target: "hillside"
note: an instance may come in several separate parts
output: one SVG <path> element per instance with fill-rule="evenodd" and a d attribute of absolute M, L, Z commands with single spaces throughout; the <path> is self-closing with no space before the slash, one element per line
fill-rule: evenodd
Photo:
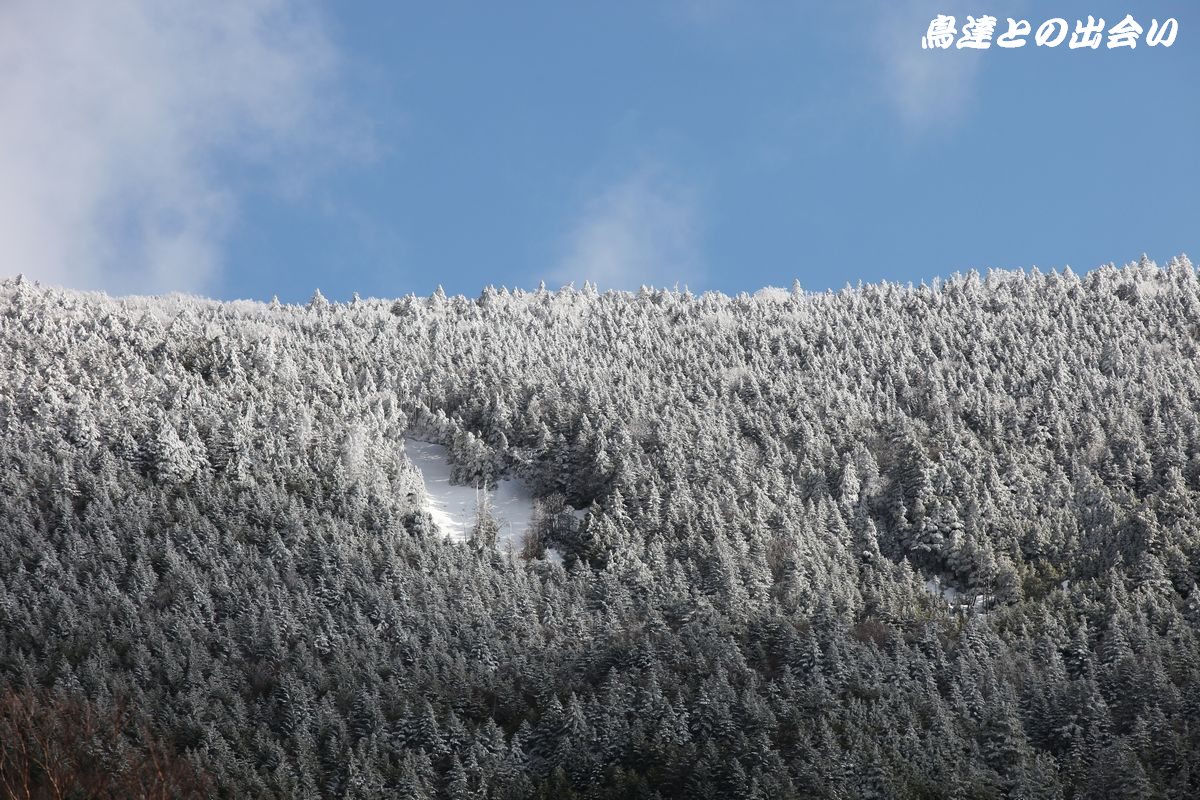
<path fill-rule="evenodd" d="M 495 798 L 1192 798 L 1200 790 L 1200 278 L 1184 258 L 1087 273 L 975 273 L 927 286 L 869 285 L 837 293 L 769 292 L 751 295 L 484 290 L 478 298 L 434 296 L 291 306 L 182 297 L 112 298 L 6 280 L 0 290 L 0 787 L 22 772 L 50 781 L 29 753 L 47 752 L 65 775 L 90 763 L 135 784 L 147 763 L 170 763 L 161 796 Z M 404 451 L 406 438 L 445 445 L 454 484 L 533 495 L 521 552 L 503 553 L 507 532 L 495 522 L 452 536 L 431 512 L 422 473 Z"/>

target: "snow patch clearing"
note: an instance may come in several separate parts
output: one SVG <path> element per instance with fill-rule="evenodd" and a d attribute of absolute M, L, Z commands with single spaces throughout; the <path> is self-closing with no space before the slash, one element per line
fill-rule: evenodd
<path fill-rule="evenodd" d="M 981 594 L 969 594 L 961 592 L 953 586 L 943 585 L 939 577 L 935 577 L 925 581 L 924 587 L 927 592 L 935 596 L 940 596 L 946 601 L 947 605 L 953 608 L 982 610 L 986 597 Z"/>
<path fill-rule="evenodd" d="M 451 467 L 445 446 L 405 438 L 404 443 L 405 453 L 423 477 L 425 488 L 425 506 L 437 527 L 446 538 L 459 543 L 467 541 L 475 522 L 480 494 L 474 487 L 450 484 Z M 533 515 L 534 498 L 529 489 L 520 481 L 506 478 L 499 481 L 495 490 L 488 492 L 493 516 L 499 524 L 497 547 L 503 552 L 520 553 Z"/>

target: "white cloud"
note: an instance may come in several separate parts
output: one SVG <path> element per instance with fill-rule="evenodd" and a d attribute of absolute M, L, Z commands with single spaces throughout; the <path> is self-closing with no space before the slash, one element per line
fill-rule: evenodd
<path fill-rule="evenodd" d="M 51 284 L 119 291 L 204 290 L 220 272 L 223 241 L 236 213 L 237 167 L 302 163 L 296 157 L 331 131 L 316 114 L 335 68 L 336 53 L 310 10 L 287 0 L 207 0 L 197 3 L 163 3 L 152 0 L 63 0 L 5 0 L 0 11 L 0 274 L 22 273 Z"/>
<path fill-rule="evenodd" d="M 903 0 L 889 5 L 875 17 L 874 44 L 880 60 L 878 75 L 881 89 L 906 130 L 913 135 L 956 123 L 970 106 L 983 58 L 993 55 L 990 51 L 957 50 L 922 50 L 920 40 L 936 14 L 954 15 L 960 29 L 968 14 L 992 13 L 998 16 L 995 11 L 978 11 L 964 0 Z M 1000 19 L 996 35 L 1007 29 L 1006 20 Z"/>
<path fill-rule="evenodd" d="M 585 279 L 596 283 L 600 289 L 636 289 L 642 285 L 661 287 L 700 282 L 703 278 L 695 195 L 694 190 L 668 178 L 659 169 L 647 168 L 636 172 L 600 193 L 590 201 L 568 238 L 567 254 L 550 276 L 558 284 L 573 282 L 579 287 Z"/>

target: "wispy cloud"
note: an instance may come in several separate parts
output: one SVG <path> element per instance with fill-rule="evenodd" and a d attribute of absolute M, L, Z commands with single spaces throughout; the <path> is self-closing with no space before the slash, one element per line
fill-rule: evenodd
<path fill-rule="evenodd" d="M 921 49 L 920 38 L 937 14 L 954 15 L 959 26 L 966 21 L 966 15 L 983 14 L 964 0 L 903 0 L 889 5 L 875 16 L 874 49 L 879 58 L 878 87 L 908 134 L 919 134 L 957 123 L 970 106 L 983 58 L 986 54 L 973 50 L 930 51 Z M 997 34 L 1006 28 L 1003 19 Z"/>
<path fill-rule="evenodd" d="M 662 287 L 682 283 L 698 284 L 703 278 L 696 191 L 691 187 L 667 176 L 662 168 L 653 166 L 638 170 L 605 189 L 590 200 L 567 239 L 566 255 L 549 277 L 558 284 L 590 280 L 603 289 L 635 289 L 642 285 Z"/>
<path fill-rule="evenodd" d="M 0 12 L 0 274 L 22 273 L 52 284 L 119 291 L 204 290 L 220 271 L 223 239 L 236 215 L 238 167 L 298 168 L 301 154 L 334 135 L 319 113 L 336 69 L 336 52 L 310 8 L 288 0 L 209 0 L 199 3 L 162 3 L 151 0 L 66 1 L 6 0 Z"/>

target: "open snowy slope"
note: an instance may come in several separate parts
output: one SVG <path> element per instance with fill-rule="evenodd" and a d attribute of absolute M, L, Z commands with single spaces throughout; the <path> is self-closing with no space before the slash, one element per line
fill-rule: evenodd
<path fill-rule="evenodd" d="M 452 541 L 465 542 L 476 519 L 479 494 L 474 487 L 450 484 L 451 467 L 445 446 L 409 439 L 404 440 L 405 453 L 420 471 L 424 479 L 427 509 L 441 532 Z M 532 519 L 533 495 L 522 482 L 512 479 L 502 479 L 490 494 L 492 514 L 500 524 L 497 545 L 502 552 L 519 552 L 523 546 L 525 534 Z"/>

